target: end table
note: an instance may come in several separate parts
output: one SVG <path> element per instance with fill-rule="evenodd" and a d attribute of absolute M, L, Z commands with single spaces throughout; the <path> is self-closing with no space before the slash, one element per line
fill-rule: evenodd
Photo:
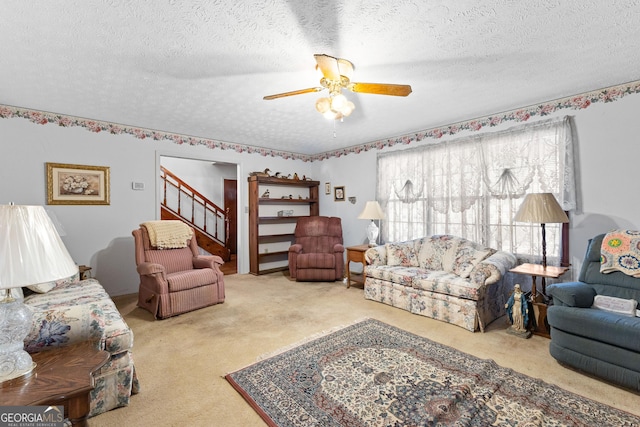
<path fill-rule="evenodd" d="M 30 375 L 19 377 L 0 384 L 1 403 L 6 406 L 59 405 L 64 405 L 65 415 L 74 426 L 88 426 L 87 419 L 90 408 L 89 393 L 95 387 L 93 374 L 107 362 L 110 356 L 109 352 L 97 348 L 95 343 L 87 341 L 76 344 L 42 351 L 31 355 L 36 366 Z"/>
<path fill-rule="evenodd" d="M 510 272 L 518 274 L 530 275 L 532 277 L 531 294 L 531 302 L 533 307 L 535 323 L 536 323 L 533 334 L 550 338 L 550 333 L 547 321 L 547 309 L 548 303 L 545 299 L 546 295 L 546 283 L 543 281 L 542 293 L 538 293 L 536 283 L 537 277 L 548 278 L 557 278 L 566 273 L 569 269 L 568 267 L 546 266 L 535 264 L 524 263 L 510 270 Z"/>
<path fill-rule="evenodd" d="M 358 284 L 364 284 L 366 277 L 364 269 L 366 265 L 366 260 L 364 255 L 366 251 L 371 247 L 366 244 L 364 244 L 346 248 L 347 254 L 346 261 L 346 265 L 345 269 L 347 274 L 347 287 L 348 289 L 351 285 L 352 280 Z M 350 262 L 357 262 L 362 264 L 363 269 L 362 274 L 354 274 L 354 280 L 352 278 L 352 274 L 350 270 Z"/>

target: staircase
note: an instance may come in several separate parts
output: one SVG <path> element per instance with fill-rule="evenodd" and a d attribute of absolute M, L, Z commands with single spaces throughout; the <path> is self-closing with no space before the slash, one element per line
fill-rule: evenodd
<path fill-rule="evenodd" d="M 197 243 L 201 248 L 210 253 L 219 256 L 225 261 L 229 261 L 232 257 L 228 242 L 229 232 L 229 220 L 226 212 L 183 181 L 173 173 L 161 166 L 163 189 L 163 195 L 161 205 L 161 220 L 180 220 L 194 228 Z"/>

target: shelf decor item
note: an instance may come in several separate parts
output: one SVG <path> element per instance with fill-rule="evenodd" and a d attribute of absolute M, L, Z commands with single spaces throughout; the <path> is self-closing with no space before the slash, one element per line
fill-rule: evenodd
<path fill-rule="evenodd" d="M 16 299 L 11 289 L 37 285 L 44 286 L 57 280 L 68 278 L 79 272 L 78 268 L 69 254 L 45 210 L 42 206 L 22 206 L 10 204 L 0 206 L 0 250 L 2 254 L 0 264 L 0 382 L 23 376 L 31 372 L 35 366 L 30 355 L 25 351 L 23 341 L 31 329 L 32 311 L 23 303 L 21 291 Z"/>
<path fill-rule="evenodd" d="M 47 204 L 52 205 L 110 205 L 110 184 L 109 167 L 97 166 L 87 166 L 70 164 L 46 163 L 47 173 Z"/>
<path fill-rule="evenodd" d="M 343 186 L 338 186 L 334 187 L 334 201 L 345 201 L 346 197 L 345 196 L 345 187 Z"/>

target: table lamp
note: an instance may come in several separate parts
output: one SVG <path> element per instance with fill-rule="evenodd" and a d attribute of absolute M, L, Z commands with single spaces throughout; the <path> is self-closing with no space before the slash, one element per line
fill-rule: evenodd
<path fill-rule="evenodd" d="M 546 249 L 546 236 L 545 223 L 566 223 L 570 221 L 552 193 L 532 193 L 527 194 L 514 219 L 515 222 L 541 223 L 542 239 L 542 265 L 545 270 L 547 268 Z M 543 294 L 545 290 L 545 277 L 542 278 L 543 290 Z"/>
<path fill-rule="evenodd" d="M 360 219 L 370 219 L 371 221 L 367 229 L 367 235 L 369 242 L 370 247 L 377 246 L 377 240 L 379 233 L 379 229 L 373 220 L 380 220 L 385 218 L 385 215 L 377 201 L 367 201 L 364 209 L 357 218 Z"/>
<path fill-rule="evenodd" d="M 10 289 L 55 281 L 69 277 L 77 273 L 78 269 L 65 247 L 43 206 L 20 206 L 11 204 L 0 206 L 0 383 L 30 373 L 36 365 L 24 348 L 24 339 L 31 330 L 32 312 L 23 302 L 21 298 L 14 298 Z"/>

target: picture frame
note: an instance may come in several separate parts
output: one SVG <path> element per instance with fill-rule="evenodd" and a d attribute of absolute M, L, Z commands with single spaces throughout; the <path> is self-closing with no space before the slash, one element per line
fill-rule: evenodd
<path fill-rule="evenodd" d="M 331 187 L 330 182 L 326 182 L 325 185 L 325 194 L 328 195 L 331 193 Z"/>
<path fill-rule="evenodd" d="M 334 201 L 345 201 L 346 197 L 345 196 L 345 187 L 343 186 L 338 186 L 334 187 Z"/>
<path fill-rule="evenodd" d="M 71 164 L 53 163 L 46 163 L 47 181 L 47 204 L 52 205 L 110 205 L 110 168 L 103 166 L 92 166 Z"/>

